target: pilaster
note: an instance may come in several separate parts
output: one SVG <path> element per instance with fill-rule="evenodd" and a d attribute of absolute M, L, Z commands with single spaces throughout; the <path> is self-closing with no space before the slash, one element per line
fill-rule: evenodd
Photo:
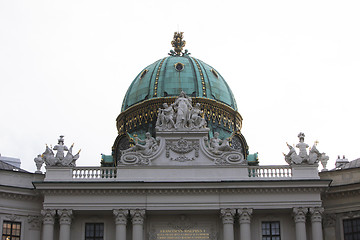
<path fill-rule="evenodd" d="M 40 233 L 41 227 L 41 216 L 35 215 L 29 215 L 27 219 L 27 221 L 29 224 L 29 240 L 38 240 L 40 239 L 41 231 Z"/>

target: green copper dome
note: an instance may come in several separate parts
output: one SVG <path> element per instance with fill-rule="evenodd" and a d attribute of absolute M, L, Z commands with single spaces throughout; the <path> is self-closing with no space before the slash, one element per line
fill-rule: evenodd
<path fill-rule="evenodd" d="M 191 57 L 187 54 L 181 56 L 175 55 L 166 57 L 157 61 L 143 69 L 137 76 L 128 89 L 123 101 L 122 110 L 123 111 L 136 104 L 150 99 L 168 97 L 178 96 L 181 91 L 184 91 L 189 97 L 200 97 L 215 100 L 225 104 L 237 111 L 236 103 L 232 92 L 223 78 L 214 68 L 198 59 Z"/>

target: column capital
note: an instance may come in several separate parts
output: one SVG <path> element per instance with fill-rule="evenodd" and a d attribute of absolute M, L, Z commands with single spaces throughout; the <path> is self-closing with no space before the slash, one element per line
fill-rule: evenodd
<path fill-rule="evenodd" d="M 311 221 L 314 222 L 322 222 L 322 215 L 324 211 L 324 208 L 320 207 L 311 207 L 310 206 L 309 211 L 311 215 Z"/>
<path fill-rule="evenodd" d="M 250 223 L 251 219 L 251 216 L 253 212 L 253 209 L 249 208 L 240 208 L 242 209 L 237 209 L 238 214 L 239 216 L 239 220 L 240 224 L 243 223 Z"/>
<path fill-rule="evenodd" d="M 28 215 L 27 219 L 27 223 L 28 222 L 30 226 L 29 225 L 29 229 L 34 230 L 40 230 L 41 226 L 41 216 L 37 215 Z"/>
<path fill-rule="evenodd" d="M 220 212 L 220 217 L 222 218 L 223 224 L 233 224 L 234 222 L 234 217 L 236 213 L 236 209 L 232 209 L 229 208 L 225 209 L 221 209 Z"/>
<path fill-rule="evenodd" d="M 54 218 L 56 214 L 56 210 L 52 209 L 43 209 L 42 211 L 41 209 L 41 214 L 43 218 L 43 223 L 46 224 L 54 224 L 54 220 L 55 220 Z"/>
<path fill-rule="evenodd" d="M 126 225 L 127 223 L 127 217 L 129 214 L 129 210 L 119 209 L 114 209 L 113 212 L 115 219 L 115 223 L 118 224 Z"/>
<path fill-rule="evenodd" d="M 60 218 L 59 220 L 60 224 L 66 224 L 70 225 L 71 224 L 71 220 L 73 215 L 72 209 L 64 209 L 60 210 L 57 210 L 57 212 Z"/>
<path fill-rule="evenodd" d="M 133 209 L 131 210 L 130 211 L 130 216 L 132 217 L 132 221 L 133 225 L 139 224 L 142 225 L 144 221 L 145 215 L 145 209 Z"/>
<path fill-rule="evenodd" d="M 301 222 L 305 223 L 306 221 L 306 215 L 308 211 L 308 209 L 303 207 L 297 207 L 293 208 L 293 215 L 295 222 L 296 223 Z"/>

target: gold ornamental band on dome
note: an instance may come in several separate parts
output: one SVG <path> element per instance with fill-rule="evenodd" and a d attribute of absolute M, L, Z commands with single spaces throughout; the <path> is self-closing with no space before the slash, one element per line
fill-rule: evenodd
<path fill-rule="evenodd" d="M 158 109 L 161 108 L 164 103 L 172 104 L 177 97 L 164 97 L 160 98 L 150 99 L 137 104 L 120 113 L 116 120 L 117 124 L 118 134 L 120 135 L 135 130 L 137 127 L 147 123 L 156 121 L 158 114 Z M 214 123 L 222 126 L 234 132 L 240 133 L 242 126 L 242 119 L 241 115 L 230 107 L 224 104 L 214 100 L 200 97 L 193 97 L 192 100 L 193 105 L 200 102 L 201 107 L 208 122 Z"/>
<path fill-rule="evenodd" d="M 206 90 L 204 78 L 203 73 L 198 62 L 195 58 L 192 58 L 195 62 L 200 73 L 201 80 L 202 86 L 203 96 L 206 97 Z"/>
<path fill-rule="evenodd" d="M 157 96 L 158 83 L 160 72 L 162 65 L 166 58 L 163 58 L 158 68 L 156 75 L 154 87 L 154 97 L 158 97 Z"/>

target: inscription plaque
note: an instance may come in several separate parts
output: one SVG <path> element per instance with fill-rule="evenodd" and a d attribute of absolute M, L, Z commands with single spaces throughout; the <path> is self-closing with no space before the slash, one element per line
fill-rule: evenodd
<path fill-rule="evenodd" d="M 191 239 L 202 240 L 209 240 L 210 236 L 209 232 L 205 229 L 183 229 L 185 230 L 177 229 L 161 229 L 156 235 L 156 239 L 161 240 L 179 240 L 186 239 L 193 240 Z"/>

